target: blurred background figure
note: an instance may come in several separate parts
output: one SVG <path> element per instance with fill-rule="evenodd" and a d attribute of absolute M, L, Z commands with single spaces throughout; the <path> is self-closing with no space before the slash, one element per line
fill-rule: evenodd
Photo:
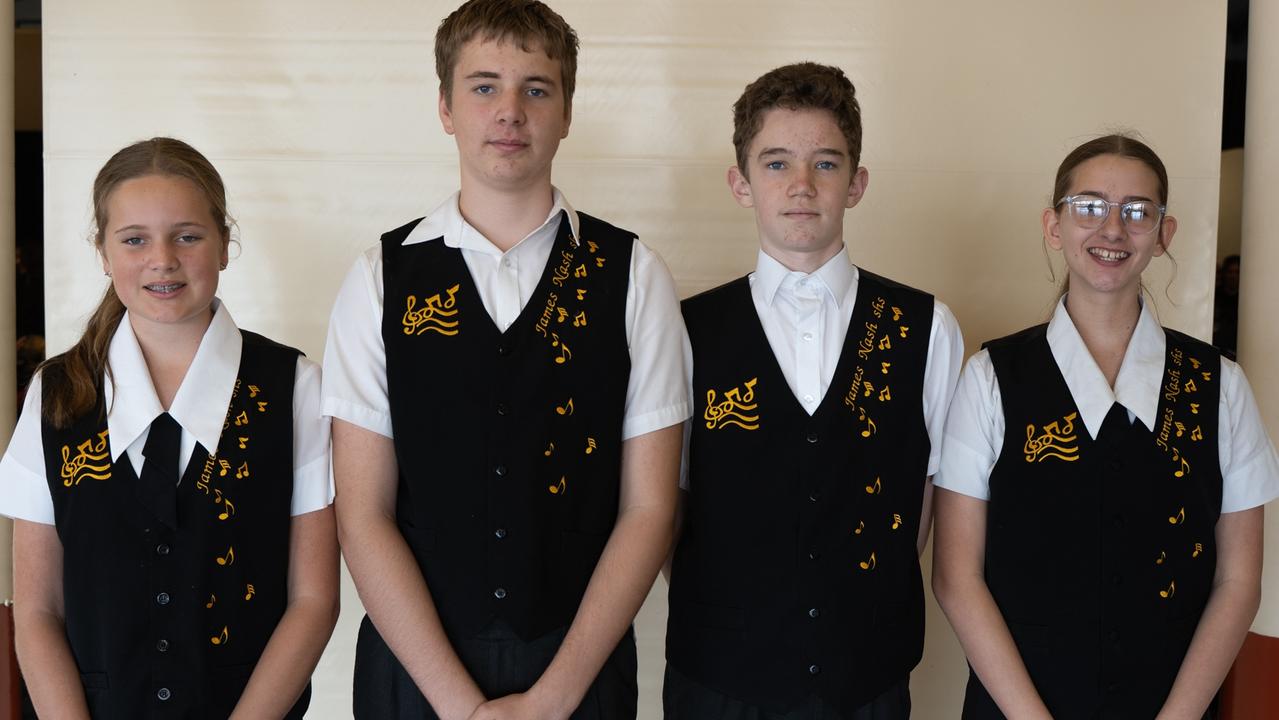
<path fill-rule="evenodd" d="M 1237 344 L 1240 255 L 1229 255 L 1223 259 L 1217 273 L 1214 303 L 1213 344 L 1231 359 L 1235 360 Z"/>

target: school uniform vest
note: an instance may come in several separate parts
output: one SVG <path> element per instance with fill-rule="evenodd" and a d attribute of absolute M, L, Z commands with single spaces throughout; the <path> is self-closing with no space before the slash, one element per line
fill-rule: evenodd
<path fill-rule="evenodd" d="M 774 358 L 744 278 L 685 301 L 683 311 L 692 344 L 694 408 L 689 455 L 689 494 L 684 527 L 674 560 L 666 657 L 674 669 L 707 687 L 773 712 L 784 712 L 816 694 L 846 716 L 906 676 L 923 654 L 923 596 L 916 544 L 930 446 L 923 415 L 922 390 L 932 319 L 933 297 L 862 271 L 850 325 L 828 392 L 811 418 L 796 400 Z"/>
<path fill-rule="evenodd" d="M 242 330 L 243 352 L 224 428 L 215 455 L 198 444 L 177 487 L 176 527 L 169 527 L 147 508 L 143 488 L 126 454 L 113 463 L 102 395 L 95 409 L 61 431 L 44 422 L 43 444 L 57 533 L 63 546 L 63 577 L 67 636 L 81 677 L 91 715 L 96 719 L 179 718 L 225 718 L 231 713 L 287 604 L 287 580 L 293 468 L 293 386 L 298 352 Z M 309 702 L 309 686 L 287 717 L 300 719 Z"/>
<path fill-rule="evenodd" d="M 1045 326 L 1038 326 L 987 345 L 1000 387 L 1006 428 L 1002 451 L 991 473 L 987 520 L 985 577 L 1039 694 L 1055 718 L 1153 718 L 1166 699 L 1210 593 L 1216 560 L 1214 531 L 1223 498 L 1217 436 L 1220 364 L 1218 350 L 1175 331 L 1166 330 L 1167 352 L 1155 429 L 1129 420 L 1127 410 L 1116 402 L 1095 438 L 1090 437 L 1047 342 Z M 964 718 L 1003 718 L 978 678 L 970 675 Z"/>
<path fill-rule="evenodd" d="M 384 303 L 382 329 L 386 350 L 387 378 L 398 468 L 397 522 L 420 567 L 447 632 L 454 638 L 472 637 L 499 618 L 527 641 L 570 624 L 616 519 L 619 491 L 623 413 L 630 363 L 624 323 L 633 235 L 580 213 L 580 240 L 572 239 L 568 217 L 563 217 L 543 276 L 518 318 L 503 333 L 488 315 L 460 251 L 439 239 L 402 246 L 417 221 L 383 235 Z"/>

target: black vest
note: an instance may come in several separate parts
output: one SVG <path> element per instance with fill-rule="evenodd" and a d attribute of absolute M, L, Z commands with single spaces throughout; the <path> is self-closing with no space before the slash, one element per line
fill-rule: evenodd
<path fill-rule="evenodd" d="M 499 617 L 527 641 L 571 623 L 616 519 L 619 494 L 622 423 L 630 364 L 625 324 L 625 308 L 634 235 L 580 213 L 580 243 L 572 239 L 568 217 L 563 217 L 542 279 L 517 319 L 504 333 L 497 328 L 486 311 L 460 251 L 439 239 L 403 246 L 416 221 L 382 236 L 385 293 L 382 330 L 386 348 L 387 380 L 399 473 L 396 520 L 420 567 L 447 632 L 454 638 L 472 637 Z"/>
<path fill-rule="evenodd" d="M 82 679 L 91 716 L 98 719 L 173 718 L 225 718 L 231 713 L 286 606 L 293 469 L 293 389 L 298 351 L 242 330 L 243 352 L 224 429 L 214 456 L 198 444 L 178 487 L 178 528 L 164 526 L 138 498 L 139 481 L 126 454 L 113 464 L 102 396 L 96 408 L 62 431 L 43 423 L 43 445 L 57 531 L 63 547 L 63 575 L 67 636 Z M 309 702 L 309 686 L 288 717 L 300 719 Z"/>
<path fill-rule="evenodd" d="M 1152 718 L 1166 699 L 1210 593 L 1216 559 L 1214 531 L 1223 498 L 1217 438 L 1220 361 L 1218 350 L 1183 334 L 1166 330 L 1167 353 L 1155 431 L 1129 421 L 1127 411 L 1116 403 L 1095 439 L 1090 437 L 1047 342 L 1043 324 L 987 345 L 1000 387 L 1006 428 L 1002 451 L 990 477 L 985 566 L 986 581 L 1043 701 L 1056 718 Z M 976 676 L 970 676 L 964 718 L 1003 718 Z"/>
<path fill-rule="evenodd" d="M 796 400 L 774 358 L 744 278 L 684 301 L 683 310 L 692 344 L 694 409 L 689 457 L 690 490 L 682 535 L 674 557 L 666 659 L 681 673 L 713 689 L 774 712 L 784 712 L 816 693 L 846 716 L 906 676 L 922 656 L 923 596 L 916 544 L 930 445 L 923 416 L 922 389 L 933 311 L 933 297 L 862 271 L 850 325 L 828 392 L 811 418 Z"/>

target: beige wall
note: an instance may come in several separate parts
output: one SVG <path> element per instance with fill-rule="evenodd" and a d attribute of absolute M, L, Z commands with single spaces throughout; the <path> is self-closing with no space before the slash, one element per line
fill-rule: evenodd
<path fill-rule="evenodd" d="M 1208 333 L 1217 224 L 1225 0 L 1168 0 L 1152 13 L 1148 4 L 1077 0 L 1067 9 L 1052 2 L 843 0 L 786 2 L 754 0 L 554 0 L 553 5 L 580 31 L 583 43 L 573 130 L 560 152 L 555 179 L 576 205 L 632 229 L 667 258 L 685 295 L 726 280 L 752 267 L 755 246 L 752 216 L 732 203 L 722 177 L 732 158 L 729 107 L 746 82 L 773 66 L 804 58 L 842 65 L 857 84 L 865 115 L 865 163 L 872 177 L 867 198 L 845 221 L 850 252 L 859 264 L 938 293 L 956 311 L 971 345 L 1044 318 L 1054 294 L 1040 242 L 1039 211 L 1048 199 L 1053 171 L 1067 150 L 1090 135 L 1118 127 L 1138 128 L 1163 157 L 1172 173 L 1172 211 L 1182 222 L 1173 250 L 1179 267 L 1170 300 L 1160 291 L 1171 272 L 1163 262 L 1149 276 L 1164 323 L 1204 336 Z M 218 3 L 69 0 L 44 6 L 47 272 L 49 348 L 67 347 L 104 285 L 87 243 L 91 176 L 110 153 L 131 140 L 155 134 L 180 135 L 208 153 L 226 177 L 244 248 L 223 277 L 223 295 L 240 323 L 320 356 L 331 297 L 354 255 L 385 230 L 427 210 L 456 183 L 455 152 L 436 119 L 431 37 L 453 1 L 227 0 Z M 952 717 L 966 670 L 943 617 L 929 616 L 928 655 L 915 677 L 917 718 Z M 341 627 L 317 677 L 316 717 L 344 717 L 358 602 L 348 587 Z M 640 626 L 647 668 L 660 668 L 661 592 Z"/>

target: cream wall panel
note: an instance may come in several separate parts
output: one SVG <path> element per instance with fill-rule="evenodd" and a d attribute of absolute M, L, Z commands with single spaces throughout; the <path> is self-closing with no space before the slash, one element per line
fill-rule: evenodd
<path fill-rule="evenodd" d="M 1207 336 L 1216 244 L 1225 0 L 1173 0 L 1158 4 L 1078 0 L 1067 7 L 1039 0 L 795 1 L 556 0 L 553 4 L 583 36 L 572 132 L 561 148 L 554 178 L 576 205 L 636 231 L 667 259 L 685 296 L 750 271 L 756 252 L 753 217 L 735 205 L 726 190 L 724 171 L 732 163 L 731 104 L 746 82 L 777 65 L 805 58 L 844 66 L 857 86 L 865 115 L 864 163 L 872 176 L 866 200 L 846 218 L 846 241 L 856 262 L 935 292 L 955 309 L 971 345 L 1045 318 L 1054 293 L 1040 239 L 1039 211 L 1049 200 L 1053 172 L 1064 153 L 1087 137 L 1117 127 L 1135 127 L 1162 154 L 1172 174 L 1172 210 L 1182 222 L 1173 250 L 1179 267 L 1166 297 L 1170 266 L 1157 262 L 1147 279 L 1164 323 Z M 44 8 L 46 193 L 49 349 L 69 346 L 105 283 L 86 243 L 90 179 L 109 153 L 132 140 L 160 133 L 184 137 L 210 156 L 226 177 L 243 247 L 223 277 L 222 294 L 241 323 L 320 356 L 331 298 L 353 257 L 383 231 L 425 212 L 455 187 L 457 172 L 453 144 L 439 129 L 431 43 L 435 27 L 453 2 L 304 0 L 176 2 L 66 0 Z M 927 656 L 914 678 L 916 718 L 953 718 L 966 668 L 945 620 L 930 607 Z M 351 660 L 360 606 L 348 582 L 341 624 L 316 676 L 313 718 L 347 717 Z M 646 718 L 656 718 L 665 597 L 660 582 L 639 620 Z"/>

